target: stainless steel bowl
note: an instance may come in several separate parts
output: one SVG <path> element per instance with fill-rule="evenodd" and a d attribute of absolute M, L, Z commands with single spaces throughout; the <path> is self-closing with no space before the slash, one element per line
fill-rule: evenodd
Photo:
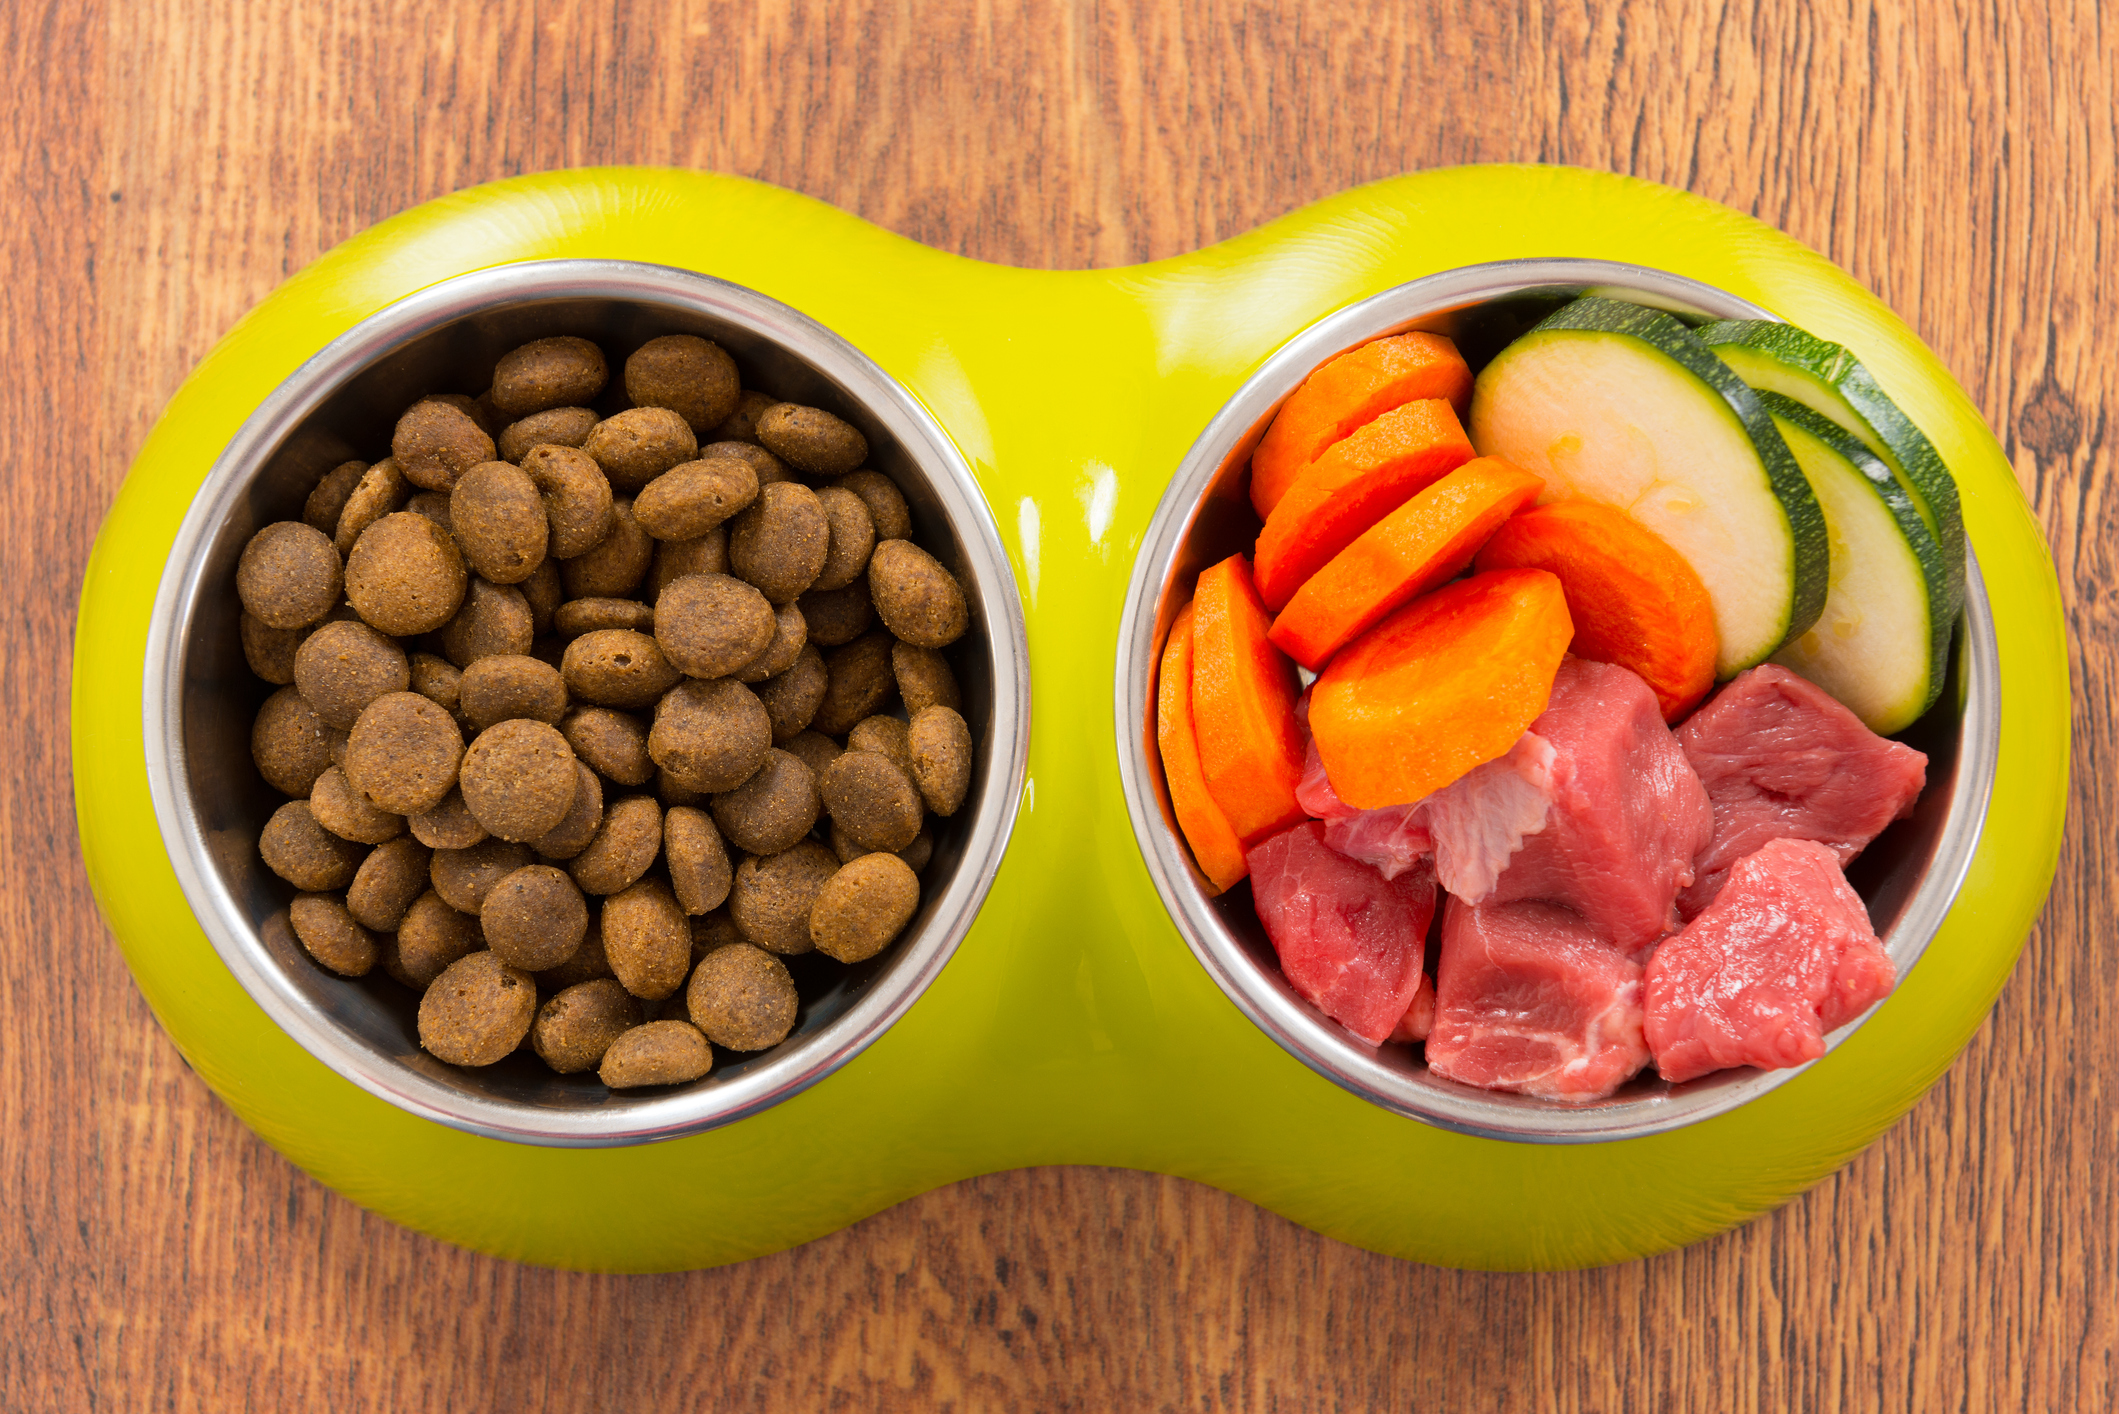
<path fill-rule="evenodd" d="M 1447 334 L 1476 369 L 1543 316 L 1582 292 L 1607 293 L 1695 318 L 1773 318 L 1767 311 L 1691 279 L 1621 263 L 1556 259 L 1500 262 L 1455 270 L 1408 283 L 1343 309 L 1301 332 L 1269 358 L 1212 420 L 1178 467 L 1146 534 L 1135 568 L 1120 630 L 1116 712 L 1121 776 L 1134 829 L 1157 889 L 1196 958 L 1244 1014 L 1303 1063 L 1358 1095 L 1413 1119 L 1488 1137 L 1535 1142 L 1598 1142 L 1657 1133 L 1724 1113 L 1792 1078 L 1798 1071 L 1729 1070 L 1677 1086 L 1643 1077 L 1604 1102 L 1573 1107 L 1467 1087 L 1431 1075 L 1408 1046 L 1368 1047 L 1301 999 L 1285 981 L 1243 884 L 1218 898 L 1210 896 L 1174 823 L 1155 739 L 1154 681 L 1164 637 L 1202 569 L 1251 546 L 1260 526 L 1246 494 L 1248 457 L 1286 396 L 1319 364 L 1374 338 L 1415 329 Z M 1902 978 L 1915 964 L 1951 904 L 1969 867 L 1991 792 L 1999 732 L 1998 657 L 1983 582 L 1968 550 L 1966 600 L 1952 673 L 1937 708 L 1901 737 L 1929 756 L 1928 785 L 1913 815 L 1882 834 L 1849 871 Z M 1828 1048 L 1852 1033 L 1851 1025 L 1828 1037 Z"/>
<path fill-rule="evenodd" d="M 1016 816 L 1027 757 L 1030 700 L 1023 610 L 996 528 L 967 463 L 930 415 L 906 390 L 847 342 L 798 311 L 739 286 L 678 269 L 624 262 L 569 260 L 501 266 L 441 282 L 367 318 L 306 363 L 257 408 L 210 470 L 181 528 L 159 588 L 147 645 L 143 710 L 150 789 L 161 833 L 188 900 L 218 953 L 254 1000 L 310 1053 L 356 1085 L 415 1114 L 478 1134 L 554 1146 L 607 1146 L 672 1137 L 741 1119 L 820 1081 L 867 1046 L 919 999 L 963 938 L 997 871 Z M 484 1070 L 457 1069 L 432 1059 L 416 1043 L 416 998 L 380 976 L 347 982 L 314 965 L 291 936 L 285 913 L 292 891 L 259 860 L 257 836 L 279 798 L 259 778 L 249 753 L 250 720 L 270 689 L 250 675 L 240 649 L 234 569 L 243 545 L 262 524 L 299 517 L 304 497 L 323 471 L 352 456 L 383 456 L 396 415 L 414 398 L 435 391 L 480 392 L 501 353 L 527 340 L 566 332 L 599 341 L 616 368 L 633 348 L 662 333 L 710 336 L 735 357 L 745 384 L 840 413 L 867 434 L 873 467 L 892 476 L 909 500 L 917 539 L 957 574 L 970 602 L 972 630 L 950 651 L 979 753 L 966 807 L 940 827 L 919 910 L 897 943 L 876 959 L 847 969 L 819 959 L 789 958 L 805 997 L 793 1035 L 775 1049 L 722 1065 L 699 1083 L 653 1094 L 610 1094 L 591 1076 L 558 1076 L 522 1052 Z"/>

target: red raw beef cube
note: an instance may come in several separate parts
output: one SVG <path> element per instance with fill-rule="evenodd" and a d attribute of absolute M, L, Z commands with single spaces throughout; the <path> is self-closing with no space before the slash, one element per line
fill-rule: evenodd
<path fill-rule="evenodd" d="M 1543 829 L 1526 837 L 1496 883 L 1488 902 L 1540 901 L 1572 908 L 1606 942 L 1635 955 L 1679 925 L 1674 900 L 1694 876 L 1693 857 L 1710 843 L 1714 820 L 1706 791 L 1663 719 L 1654 694 L 1638 676 L 1623 667 L 1570 657 L 1559 668 L 1547 709 L 1533 723 L 1530 731 L 1551 744 L 1551 801 Z"/>
<path fill-rule="evenodd" d="M 1434 1024 L 1426 1043 L 1426 1058 L 1432 1073 L 1465 1084 L 1561 1101 L 1584 1102 L 1608 1097 L 1649 1062 L 1643 1035 L 1642 969 L 1568 909 L 1536 902 L 1471 906 L 1451 896 L 1446 902 Z"/>
<path fill-rule="evenodd" d="M 1714 901 L 1682 931 L 1660 943 L 1646 970 L 1646 1034 L 1660 1073 L 1673 1083 L 1732 1066 L 1791 1067 L 1824 1055 L 1824 1034 L 1852 1020 L 1894 988 L 1896 971 L 1873 931 L 1862 901 L 1845 880 L 1833 849 L 1811 841 L 1780 838 L 1734 864 Z"/>
<path fill-rule="evenodd" d="M 1386 880 L 1376 869 L 1342 855 L 1324 844 L 1324 824 L 1312 821 L 1267 840 L 1247 854 L 1255 909 L 1279 957 L 1284 975 L 1300 995 L 1369 1044 L 1382 1044 L 1406 1016 L 1421 983 L 1425 941 L 1436 903 L 1432 867 L 1424 861 L 1395 880 Z"/>
<path fill-rule="evenodd" d="M 1413 1000 L 1404 1016 L 1393 1030 L 1388 1039 L 1395 1042 L 1411 1043 L 1425 1040 L 1432 1031 L 1436 1010 L 1436 994 L 1432 980 L 1423 973 Z"/>
<path fill-rule="evenodd" d="M 1711 903 L 1731 866 L 1776 838 L 1811 840 L 1827 845 L 1843 869 L 1892 821 L 1909 813 L 1925 782 L 1925 755 L 1874 734 L 1851 712 L 1819 688 L 1784 668 L 1768 663 L 1740 675 L 1682 726 L 1677 737 L 1712 802 L 1715 834 L 1695 864 L 1697 878 L 1680 897 L 1680 912 L 1690 919 Z"/>

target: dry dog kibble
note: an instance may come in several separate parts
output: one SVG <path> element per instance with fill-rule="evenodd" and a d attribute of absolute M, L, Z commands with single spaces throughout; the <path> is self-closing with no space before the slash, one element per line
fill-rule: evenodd
<path fill-rule="evenodd" d="M 961 713 L 962 702 L 957 683 L 946 659 L 936 650 L 899 642 L 891 647 L 892 670 L 905 710 L 913 717 L 929 706 L 942 706 Z"/>
<path fill-rule="evenodd" d="M 534 852 L 546 859 L 566 861 L 578 856 L 593 840 L 602 823 L 603 815 L 602 784 L 596 773 L 577 759 L 576 764 L 577 784 L 573 802 L 566 817 L 552 830 L 531 844 Z"/>
<path fill-rule="evenodd" d="M 819 797 L 814 774 L 801 759 L 783 750 L 768 750 L 765 762 L 742 786 L 714 796 L 711 808 L 713 820 L 730 842 L 751 855 L 779 854 L 810 834 L 819 815 Z"/>
<path fill-rule="evenodd" d="M 609 531 L 592 549 L 561 562 L 561 576 L 567 598 L 615 597 L 630 596 L 643 581 L 653 557 L 655 542 L 637 520 L 630 498 L 613 500 Z"/>
<path fill-rule="evenodd" d="M 598 463 L 584 451 L 558 444 L 544 444 L 531 448 L 521 459 L 521 469 L 538 492 L 549 527 L 549 555 L 564 561 L 588 553 L 601 543 L 613 528 L 615 503 L 610 483 Z"/>
<path fill-rule="evenodd" d="M 480 733 L 467 749 L 461 763 L 459 784 L 466 805 L 482 826 L 501 840 L 525 843 L 542 838 L 561 823 L 570 811 L 577 786 L 576 759 L 562 734 L 548 723 L 525 718 L 499 722 Z"/>
<path fill-rule="evenodd" d="M 658 705 L 647 743 L 650 755 L 684 789 L 702 792 L 728 791 L 742 784 L 763 764 L 771 745 L 772 723 L 763 705 L 750 689 L 727 678 L 705 681 L 689 677 L 665 695 Z"/>
<path fill-rule="evenodd" d="M 700 459 L 725 458 L 739 461 L 751 467 L 760 488 L 776 483 L 795 480 L 795 475 L 787 465 L 762 446 L 751 442 L 729 441 L 712 443 L 700 449 Z"/>
<path fill-rule="evenodd" d="M 797 601 L 807 623 L 809 640 L 823 647 L 837 647 L 850 642 L 869 630 L 875 619 L 874 608 L 865 572 L 843 588 L 824 592 L 812 591 L 804 593 Z"/>
<path fill-rule="evenodd" d="M 849 422 L 821 409 L 790 403 L 782 403 L 761 413 L 755 422 L 757 440 L 798 470 L 816 475 L 836 476 L 851 472 L 865 462 L 869 447 L 863 434 Z"/>
<path fill-rule="evenodd" d="M 902 492 L 892 480 L 881 473 L 866 469 L 850 472 L 833 483 L 860 496 L 869 510 L 877 541 L 912 538 L 912 524 L 908 504 Z"/>
<path fill-rule="evenodd" d="M 550 724 L 559 722 L 567 711 L 568 699 L 564 682 L 558 670 L 534 658 L 520 655 L 496 655 L 478 658 L 462 672 L 459 685 L 460 711 L 481 730 L 511 719 L 526 718 Z"/>
<path fill-rule="evenodd" d="M 924 824 L 912 844 L 896 853 L 916 874 L 924 871 L 933 856 L 934 840 L 931 830 Z"/>
<path fill-rule="evenodd" d="M 695 433 L 705 432 L 726 420 L 737 406 L 739 382 L 734 360 L 712 341 L 689 335 L 667 335 L 650 340 L 628 357 L 624 370 L 624 384 L 627 395 L 636 406 L 669 408 L 678 413 Z"/>
<path fill-rule="evenodd" d="M 701 537 L 754 502 L 760 493 L 753 468 L 730 457 L 686 461 L 666 471 L 642 488 L 635 499 L 634 512 L 642 527 L 658 540 L 686 540 Z"/>
<path fill-rule="evenodd" d="M 876 542 L 874 525 L 865 503 L 856 493 L 840 487 L 827 487 L 815 492 L 829 525 L 829 546 L 825 563 L 809 592 L 828 592 L 844 588 L 861 576 L 867 567 Z"/>
<path fill-rule="evenodd" d="M 442 657 L 429 653 L 412 653 L 408 665 L 408 685 L 410 690 L 430 699 L 453 715 L 459 710 L 462 671 Z"/>
<path fill-rule="evenodd" d="M 474 466 L 494 459 L 495 447 L 492 438 L 466 409 L 451 401 L 430 397 L 413 404 L 399 419 L 392 438 L 392 458 L 405 478 L 422 489 L 441 491 L 451 490 L 458 478 Z"/>
<path fill-rule="evenodd" d="M 930 555 L 908 540 L 890 540 L 877 544 L 869 566 L 869 581 L 877 612 L 892 635 L 919 648 L 941 648 L 961 637 L 970 624 L 965 597 L 957 580 Z"/>
<path fill-rule="evenodd" d="M 687 1007 L 693 1023 L 714 1044 L 736 1051 L 759 1051 L 778 1043 L 790 1033 L 798 1014 L 798 992 L 783 962 L 755 945 L 740 942 L 716 948 L 700 960 L 687 989 Z"/>
<path fill-rule="evenodd" d="M 672 468 L 692 460 L 699 450 L 696 435 L 680 414 L 664 407 L 640 406 L 618 414 L 598 424 L 581 445 L 581 450 L 593 458 L 615 489 L 636 493 Z"/>
<path fill-rule="evenodd" d="M 639 1003 L 613 979 L 606 977 L 573 984 L 546 1001 L 539 1010 L 530 1034 L 532 1048 L 555 1072 L 569 1074 L 594 1069 L 616 1039 L 639 1023 Z"/>
<path fill-rule="evenodd" d="M 648 753 L 648 729 L 637 719 L 613 708 L 575 707 L 558 724 L 578 758 L 604 777 L 620 785 L 639 786 L 646 784 L 655 774 L 655 765 Z"/>
<path fill-rule="evenodd" d="M 695 968 L 698 961 L 721 947 L 742 943 L 744 939 L 723 907 L 706 914 L 692 916 L 691 921 L 693 961 Z"/>
<path fill-rule="evenodd" d="M 240 637 L 246 663 L 256 676 L 277 687 L 292 683 L 296 655 L 305 635 L 303 630 L 272 628 L 245 610 L 240 613 Z"/>
<path fill-rule="evenodd" d="M 418 1030 L 421 1044 L 439 1059 L 457 1065 L 474 1067 L 493 1064 L 515 1050 L 529 1031 L 536 1008 L 536 985 L 528 973 L 505 964 L 491 951 L 477 951 L 450 964 L 424 992 L 418 1012 Z"/>
<path fill-rule="evenodd" d="M 615 985 L 597 922 L 592 918 L 586 934 L 580 946 L 568 960 L 555 968 L 536 974 L 540 992 L 548 995 L 590 980 L 611 979 Z"/>
<path fill-rule="evenodd" d="M 718 830 L 707 813 L 694 807 L 667 808 L 663 818 L 664 852 L 673 892 L 686 915 L 701 915 L 718 908 L 725 902 L 732 880 L 732 866 Z"/>
<path fill-rule="evenodd" d="M 780 401 L 770 395 L 754 390 L 740 392 L 734 411 L 708 434 L 714 439 L 747 442 L 755 442 L 755 426 L 757 417 Z"/>
<path fill-rule="evenodd" d="M 895 717 L 871 716 L 856 724 L 847 735 L 846 750 L 872 751 L 887 757 L 899 768 L 909 782 L 917 783 L 913 762 L 909 725 Z"/>
<path fill-rule="evenodd" d="M 403 507 L 407 511 L 424 516 L 454 536 L 454 522 L 451 507 L 451 493 L 436 491 L 421 491 L 410 498 Z"/>
<path fill-rule="evenodd" d="M 431 850 L 409 835 L 401 835 L 374 848 L 359 866 L 347 891 L 346 905 L 353 918 L 365 928 L 384 933 L 396 932 L 411 905 L 428 887 Z"/>
<path fill-rule="evenodd" d="M 670 665 L 692 677 L 709 679 L 732 675 L 764 654 L 775 638 L 777 620 L 771 603 L 753 586 L 727 575 L 706 574 L 681 577 L 665 588 L 654 609 L 655 637 Z"/>
<path fill-rule="evenodd" d="M 787 956 L 812 950 L 808 927 L 809 914 L 818 892 L 841 864 L 828 848 L 813 840 L 804 840 L 787 850 L 768 857 L 747 856 L 736 869 L 728 904 L 731 918 L 750 944 Z"/>
<path fill-rule="evenodd" d="M 872 851 L 894 852 L 910 844 L 919 830 L 923 815 L 921 798 L 902 772 L 886 757 L 874 752 L 848 750 L 818 775 L 817 786 L 825 811 L 855 842 Z"/>
<path fill-rule="evenodd" d="M 460 789 L 452 788 L 440 803 L 428 810 L 409 817 L 408 824 L 412 836 L 431 849 L 466 849 L 487 839 L 490 834 L 470 812 L 463 800 Z"/>
<path fill-rule="evenodd" d="M 377 521 L 404 505 L 412 488 L 393 458 L 387 457 L 368 468 L 350 494 L 331 533 L 335 548 L 342 558 L 349 556 L 362 533 Z"/>
<path fill-rule="evenodd" d="M 596 414 L 586 407 L 573 406 L 546 409 L 513 422 L 503 429 L 497 440 L 499 458 L 522 465 L 532 449 L 541 446 L 551 446 L 579 449 L 599 420 Z"/>
<path fill-rule="evenodd" d="M 814 491 L 796 482 L 781 482 L 763 488 L 756 499 L 731 522 L 729 549 L 731 567 L 736 576 L 751 583 L 775 604 L 792 603 L 817 580 L 829 552 L 829 523 Z"/>
<path fill-rule="evenodd" d="M 328 724 L 349 730 L 369 703 L 386 693 L 406 691 L 410 684 L 409 665 L 404 651 L 392 640 L 358 621 L 333 621 L 320 626 L 304 640 L 295 655 L 294 683 L 302 695 Z"/>
<path fill-rule="evenodd" d="M 345 977 L 362 977 L 374 967 L 379 952 L 375 938 L 351 915 L 340 899 L 328 894 L 308 893 L 297 896 L 289 906 L 289 921 L 296 936 L 314 960 L 331 971 Z"/>
<path fill-rule="evenodd" d="M 524 470 L 504 461 L 488 461 L 472 467 L 458 479 L 448 499 L 449 528 L 475 573 L 494 584 L 516 584 L 527 578 L 546 557 L 549 535 L 546 507 L 538 486 Z"/>
<path fill-rule="evenodd" d="M 394 692 L 379 697 L 364 710 L 349 735 L 343 766 L 348 779 L 378 808 L 406 816 L 418 815 L 437 806 L 455 784 L 464 743 L 453 717 L 429 699 L 412 692 Z"/>
<path fill-rule="evenodd" d="M 449 534 L 427 517 L 403 511 L 387 514 L 363 531 L 345 563 L 344 592 L 362 619 L 381 632 L 400 637 L 430 632 L 443 626 L 455 615 L 464 598 L 468 574 L 463 557 Z"/>
<path fill-rule="evenodd" d="M 259 841 L 260 854 L 273 872 L 298 889 L 310 892 L 323 892 L 346 887 L 367 851 L 363 845 L 334 835 L 317 823 L 306 800 L 292 800 L 281 805 L 264 827 Z"/>
<path fill-rule="evenodd" d="M 587 894 L 603 896 L 617 894 L 643 877 L 661 850 L 663 837 L 663 807 L 652 797 L 638 795 L 621 798 L 607 807 L 602 823 L 588 847 L 568 861 L 568 872 Z"/>
<path fill-rule="evenodd" d="M 460 608 L 443 628 L 440 640 L 445 657 L 462 669 L 487 656 L 523 656 L 532 651 L 534 620 L 525 595 L 515 586 L 497 585 L 475 576 L 470 580 Z"/>
<path fill-rule="evenodd" d="M 533 972 L 555 968 L 571 957 L 584 938 L 588 927 L 588 909 L 581 890 L 565 872 L 549 865 L 529 865 L 504 876 L 487 893 L 478 916 L 488 947 L 507 964 Z"/>
<path fill-rule="evenodd" d="M 872 958 L 897 937 L 918 907 L 920 889 L 916 872 L 896 854 L 870 853 L 843 865 L 821 889 L 811 911 L 810 928 L 817 951 L 849 965 Z"/>
<path fill-rule="evenodd" d="M 311 811 L 318 824 L 343 839 L 366 844 L 377 845 L 403 834 L 406 828 L 405 817 L 378 809 L 353 788 L 340 767 L 333 765 L 318 776 L 309 798 Z"/>
<path fill-rule="evenodd" d="M 516 587 L 522 594 L 531 614 L 533 635 L 542 636 L 551 630 L 554 617 L 564 598 L 563 582 L 555 560 L 548 556 L 532 573 Z"/>
<path fill-rule="evenodd" d="M 414 990 L 425 991 L 450 965 L 484 948 L 483 938 L 476 916 L 455 910 L 431 889 L 419 894 L 406 910 L 396 932 L 393 948 L 386 952 L 385 967 L 395 979 Z"/>
<path fill-rule="evenodd" d="M 735 674 L 738 680 L 746 684 L 757 684 L 783 673 L 793 666 L 807 642 L 807 625 L 798 607 L 790 602 L 773 610 L 775 627 L 773 637 L 764 650 Z"/>
<path fill-rule="evenodd" d="M 540 339 L 514 349 L 500 359 L 494 371 L 491 395 L 494 407 L 511 418 L 521 418 L 553 408 L 587 406 L 602 390 L 609 376 L 603 352 L 594 343 L 578 337 L 560 336 Z"/>
<path fill-rule="evenodd" d="M 952 816 L 961 805 L 969 788 L 974 748 L 967 724 L 957 712 L 945 706 L 930 706 L 913 717 L 908 730 L 913 779 L 928 809 L 942 817 Z"/>
<path fill-rule="evenodd" d="M 842 753 L 842 748 L 828 737 L 811 730 L 802 730 L 792 734 L 785 742 L 776 742 L 781 748 L 801 759 L 811 770 L 813 774 L 819 773 Z"/>
<path fill-rule="evenodd" d="M 825 697 L 828 685 L 828 676 L 823 657 L 814 645 L 804 645 L 787 671 L 759 683 L 753 690 L 767 712 L 774 744 L 784 744 L 809 727 Z"/>
<path fill-rule="evenodd" d="M 572 639 L 587 633 L 611 629 L 625 629 L 652 634 L 655 628 L 656 612 L 653 606 L 633 599 L 617 598 L 586 598 L 567 601 L 557 609 L 552 627 L 562 639 Z"/>
<path fill-rule="evenodd" d="M 489 839 L 465 849 L 437 849 L 432 856 L 429 874 L 433 889 L 450 907 L 474 917 L 481 913 L 486 896 L 501 879 L 532 862 L 528 848 L 521 844 L 494 839 Z"/>
<path fill-rule="evenodd" d="M 600 924 L 606 953 L 615 976 L 633 996 L 656 1001 L 670 995 L 683 983 L 690 964 L 690 931 L 686 916 L 669 889 L 662 881 L 650 876 L 605 899 Z"/>
<path fill-rule="evenodd" d="M 606 1050 L 597 1072 L 607 1088 L 618 1089 L 686 1083 L 703 1077 L 711 1069 L 712 1055 L 706 1037 L 684 1020 L 664 1019 L 645 1023 L 624 1033 Z"/>
<path fill-rule="evenodd" d="M 238 595 L 244 607 L 263 624 L 276 629 L 297 629 L 320 620 L 337 605 L 343 581 L 340 558 L 331 541 L 315 528 L 298 521 L 284 521 L 265 526 L 247 542 L 238 562 L 236 577 Z"/>
<path fill-rule="evenodd" d="M 266 782 L 284 794 L 296 797 L 308 796 L 317 777 L 333 763 L 334 755 L 344 751 L 347 733 L 327 725 L 293 687 L 284 687 L 266 700 L 254 721 L 251 742 L 253 759 Z"/>
<path fill-rule="evenodd" d="M 703 807 L 708 803 L 709 793 L 682 785 L 665 768 L 657 768 L 653 789 L 656 795 L 666 809 L 680 807 Z"/>
<path fill-rule="evenodd" d="M 651 604 L 657 602 L 664 589 L 678 578 L 694 574 L 727 574 L 728 567 L 726 526 L 719 526 L 694 539 L 656 541 L 646 596 Z"/>
<path fill-rule="evenodd" d="M 655 638 L 633 630 L 600 630 L 572 640 L 565 650 L 560 672 L 573 695 L 599 705 L 623 708 L 643 708 L 655 703 L 678 682 L 682 674 L 670 664 Z"/>
<path fill-rule="evenodd" d="M 846 733 L 863 718 L 877 714 L 896 692 L 891 662 L 892 636 L 878 629 L 839 648 L 826 657 L 827 683 L 823 698 L 810 724 L 825 735 L 838 736 Z"/>
<path fill-rule="evenodd" d="M 323 477 L 305 500 L 302 521 L 328 537 L 333 536 L 346 503 L 368 469 L 368 462 L 350 460 L 340 464 Z"/>

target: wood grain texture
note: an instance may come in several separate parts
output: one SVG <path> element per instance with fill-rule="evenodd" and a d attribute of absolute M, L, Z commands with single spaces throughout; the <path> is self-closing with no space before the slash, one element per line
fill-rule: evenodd
<path fill-rule="evenodd" d="M 2090 0 L 1551 3 L 1320 4 L 1267 11 L 1211 0 L 938 0 L 917 6 L 364 0 L 18 0 L 0 9 L 1 290 L 0 467 L 6 785 L 0 837 L 0 1407 L 12 1409 L 1367 1409 L 2102 1409 L 2117 1406 L 2119 960 L 2112 914 L 2119 518 L 2106 413 L 2119 391 L 2119 195 L 2114 182 L 2119 35 Z M 66 712 L 72 610 L 94 527 L 154 416 L 210 343 L 286 275 L 382 216 L 469 183 L 558 165 L 626 161 L 715 167 L 795 187 L 941 248 L 1028 266 L 1089 266 L 1184 252 L 1361 181 L 1444 162 L 1565 161 L 1664 180 L 1759 215 L 1846 265 L 1932 343 L 2001 433 L 2054 544 L 2072 624 L 2077 701 L 2073 821 L 2053 902 L 1988 1027 L 1914 1114 L 1840 1175 L 1743 1231 L 1650 1262 L 1567 1276 L 1469 1276 L 1369 1256 L 1177 1179 L 1081 1169 L 1002 1174 L 926 1196 L 803 1249 L 727 1270 L 665 1278 L 597 1278 L 503 1265 L 395 1229 L 313 1184 L 241 1127 L 185 1068 L 135 991 L 90 902 L 72 829 Z"/>

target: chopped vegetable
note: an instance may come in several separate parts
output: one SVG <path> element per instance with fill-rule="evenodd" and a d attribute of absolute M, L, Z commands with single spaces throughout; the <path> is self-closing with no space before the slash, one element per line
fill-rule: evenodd
<path fill-rule="evenodd" d="M 1192 714 L 1195 609 L 1188 602 L 1171 627 L 1163 655 L 1158 686 L 1158 741 L 1172 807 L 1198 866 L 1217 894 L 1231 887 L 1248 873 L 1243 845 L 1209 791 L 1202 769 Z"/>
<path fill-rule="evenodd" d="M 1209 793 L 1247 849 L 1307 818 L 1295 797 L 1306 753 L 1295 715 L 1297 683 L 1292 663 L 1267 640 L 1269 621 L 1255 590 L 1247 561 L 1237 554 L 1201 573 L 1194 598 L 1193 718 L 1202 769 Z"/>

